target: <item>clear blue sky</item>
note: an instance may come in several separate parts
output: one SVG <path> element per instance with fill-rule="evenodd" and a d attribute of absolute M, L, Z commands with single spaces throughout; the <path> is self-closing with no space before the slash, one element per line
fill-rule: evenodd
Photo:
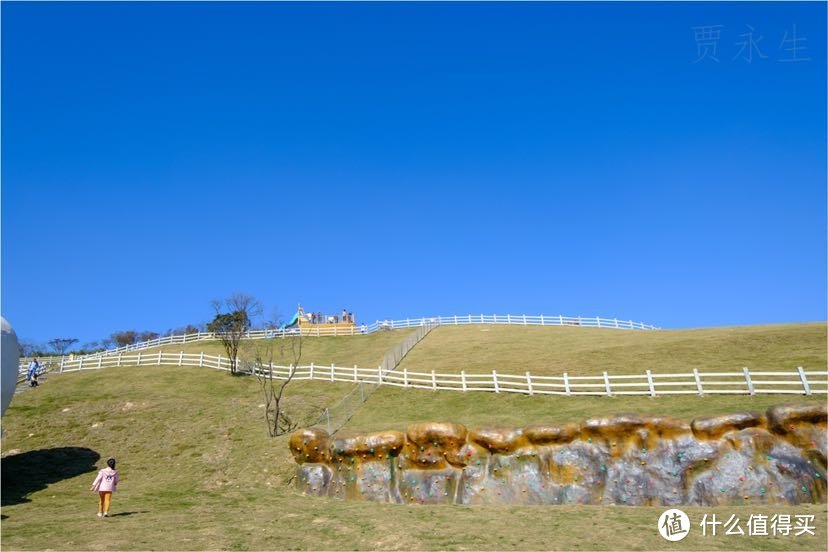
<path fill-rule="evenodd" d="M 101 4 L 2 3 L 2 312 L 23 339 L 40 343 L 57 336 L 92 341 L 124 329 L 160 331 L 212 318 L 209 301 L 240 289 L 289 317 L 299 301 L 311 310 L 353 310 L 361 321 L 422 315 L 484 313 L 595 315 L 637 320 L 670 328 L 826 320 L 826 4 L 434 4 Z M 719 37 L 695 37 L 705 25 Z"/>

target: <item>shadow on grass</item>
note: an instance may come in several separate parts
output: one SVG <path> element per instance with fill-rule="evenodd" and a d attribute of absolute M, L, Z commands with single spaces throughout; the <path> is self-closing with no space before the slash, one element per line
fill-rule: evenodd
<path fill-rule="evenodd" d="M 149 512 L 147 511 L 130 511 L 128 512 L 122 512 L 111 514 L 107 517 L 115 517 L 128 516 L 145 513 Z"/>
<path fill-rule="evenodd" d="M 27 495 L 46 488 L 52 483 L 77 476 L 84 473 L 95 471 L 95 464 L 100 458 L 100 454 L 88 448 L 74 447 L 57 448 L 36 450 L 8 456 L 0 459 L 1 488 L 0 495 L 0 505 L 5 506 L 29 502 Z"/>

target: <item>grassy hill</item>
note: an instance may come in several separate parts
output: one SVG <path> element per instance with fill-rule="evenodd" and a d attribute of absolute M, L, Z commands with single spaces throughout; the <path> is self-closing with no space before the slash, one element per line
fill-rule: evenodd
<path fill-rule="evenodd" d="M 400 367 L 415 371 L 431 371 L 456 373 L 463 369 L 469 372 L 489 372 L 493 369 L 503 373 L 521 374 L 528 370 L 535 375 L 599 375 L 604 371 L 614 374 L 638 374 L 649 368 L 658 372 L 687 372 L 697 367 L 700 371 L 740 371 L 744 366 L 754 370 L 791 370 L 799 366 L 814 370 L 824 369 L 828 360 L 828 326 L 824 323 L 813 323 L 682 330 L 642 331 L 625 331 L 599 328 L 479 325 L 459 326 L 442 326 L 434 330 L 406 356 Z"/>
<path fill-rule="evenodd" d="M 144 366 L 49 375 L 40 387 L 17 394 L 3 419 L 2 461 L 2 547 L 12 550 L 215 549 L 482 549 L 666 549 L 654 526 L 663 508 L 577 506 L 525 507 L 400 506 L 303 497 L 290 486 L 294 468 L 285 437 L 269 438 L 265 430 L 259 387 L 254 377 L 234 377 L 210 369 Z M 706 369 L 732 369 L 732 365 L 825 367 L 825 324 L 657 332 L 624 332 L 584 328 L 440 327 L 423 340 L 403 362 L 411 369 L 470 370 L 537 371 L 576 367 L 591 375 L 606 369 L 630 370 L 646 360 L 665 362 L 672 370 L 693 365 Z M 668 414 L 684 418 L 807 400 L 803 397 L 754 396 L 676 397 L 566 397 L 408 390 L 380 387 L 350 421 L 345 429 L 369 430 L 399 428 L 420 420 L 449 420 L 470 425 L 578 421 L 588 416 L 623 411 Z M 826 506 L 683 508 L 697 527 L 681 544 L 681 549 L 727 550 L 742 549 L 822 550 L 826 539 Z M 703 514 L 714 514 L 725 520 L 733 513 L 744 521 L 752 514 L 815 514 L 817 536 L 752 538 L 735 536 L 701 537 L 697 524 Z M 404 331 L 356 337 L 307 339 L 303 362 L 374 365 L 386 350 L 408 334 Z M 321 408 L 337 402 L 353 385 L 301 381 L 290 385 L 288 403 L 291 413 L 308 424 L 317 419 Z M 113 519 L 96 519 L 96 496 L 87 488 L 110 454 L 117 457 L 124 481 L 113 502 Z M 218 344 L 195 343 L 193 353 Z"/>
<path fill-rule="evenodd" d="M 487 549 L 665 549 L 655 527 L 661 508 L 576 506 L 544 507 L 506 507 L 406 506 L 303 497 L 288 483 L 295 469 L 284 438 L 271 439 L 265 434 L 256 380 L 205 369 L 146 366 L 51 376 L 41 387 L 17 395 L 3 420 L 2 497 L 2 547 L 10 550 L 229 549 Z M 391 397 L 372 396 L 352 426 L 365 428 L 401 426 L 418 418 L 454 419 L 468 423 L 580 418 L 584 410 L 596 414 L 649 404 L 652 411 L 675 413 L 672 401 L 516 397 L 479 393 L 445 393 L 443 397 L 429 392 L 406 391 L 406 405 Z M 684 509 L 697 524 L 704 512 L 726 518 L 733 513 L 745 520 L 750 514 L 815 514 L 817 535 L 784 538 L 702 537 L 697 530 L 681 543 L 681 549 L 731 550 L 738 549 L 822 550 L 826 537 L 825 505 L 789 508 L 758 506 Z M 87 488 L 109 454 L 117 457 L 123 481 L 113 500 L 113 518 L 102 520 L 95 518 L 96 496 Z M 302 382 L 291 388 L 292 406 L 300 409 L 308 401 L 323 402 L 341 396 L 350 386 L 323 382 Z M 700 400 L 696 408 L 712 412 L 747 406 L 745 398 Z M 749 406 L 763 407 L 771 399 L 764 397 Z"/>

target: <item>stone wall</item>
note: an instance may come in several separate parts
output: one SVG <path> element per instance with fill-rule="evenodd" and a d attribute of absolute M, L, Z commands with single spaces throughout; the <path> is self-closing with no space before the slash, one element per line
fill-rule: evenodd
<path fill-rule="evenodd" d="M 455 423 L 420 423 L 409 426 L 404 433 L 396 431 L 343 434 L 332 438 L 322 429 L 308 429 L 293 433 L 288 444 L 298 464 L 296 481 L 299 490 L 312 495 L 393 503 L 526 504 L 708 505 L 757 503 L 772 504 L 822 503 L 826 502 L 826 404 L 772 407 L 764 414 L 750 412 L 694 419 L 690 424 L 676 419 L 625 414 L 591 418 L 581 423 L 535 425 L 522 428 L 489 427 L 473 429 Z"/>

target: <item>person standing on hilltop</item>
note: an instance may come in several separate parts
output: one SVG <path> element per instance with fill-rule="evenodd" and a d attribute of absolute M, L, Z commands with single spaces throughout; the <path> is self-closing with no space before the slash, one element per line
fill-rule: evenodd
<path fill-rule="evenodd" d="M 118 473 L 115 469 L 116 462 L 114 458 L 107 459 L 107 467 L 99 471 L 90 489 L 99 493 L 98 517 L 108 517 L 111 503 L 111 494 L 116 491 L 120 479 Z"/>
<path fill-rule="evenodd" d="M 28 370 L 26 379 L 32 387 L 36 387 L 38 385 L 37 378 L 40 367 L 38 360 L 35 357 L 30 364 Z"/>

